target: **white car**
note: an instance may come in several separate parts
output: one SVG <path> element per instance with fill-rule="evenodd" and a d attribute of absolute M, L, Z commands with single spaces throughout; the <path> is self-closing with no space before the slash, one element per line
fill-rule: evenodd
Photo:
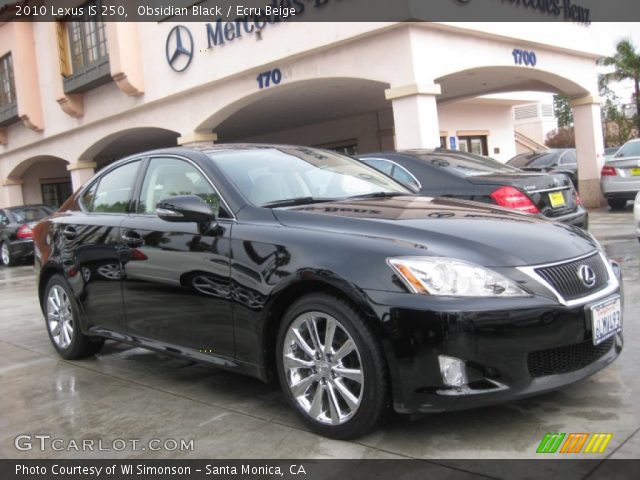
<path fill-rule="evenodd" d="M 640 139 L 634 139 L 625 143 L 615 154 L 612 159 L 608 160 L 603 167 L 601 173 L 601 185 L 602 191 L 609 205 L 613 209 L 621 209 L 625 207 L 628 200 L 633 200 L 640 189 Z"/>

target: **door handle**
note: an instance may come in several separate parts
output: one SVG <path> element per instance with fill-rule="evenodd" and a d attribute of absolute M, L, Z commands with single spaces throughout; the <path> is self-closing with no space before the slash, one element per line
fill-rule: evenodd
<path fill-rule="evenodd" d="M 62 233 L 65 238 L 69 240 L 71 240 L 75 238 L 77 234 L 76 230 L 75 228 L 71 226 L 66 226 L 68 227 L 65 227 Z"/>
<path fill-rule="evenodd" d="M 135 247 L 139 246 L 143 244 L 143 240 L 140 236 L 140 235 L 134 232 L 129 231 L 124 233 L 121 236 L 121 240 L 126 244 L 131 247 Z"/>

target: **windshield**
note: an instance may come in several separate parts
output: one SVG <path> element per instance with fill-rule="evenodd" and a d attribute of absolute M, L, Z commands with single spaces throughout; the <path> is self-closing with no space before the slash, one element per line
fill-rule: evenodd
<path fill-rule="evenodd" d="M 629 142 L 622 146 L 619 151 L 615 154 L 614 158 L 618 158 L 633 157 L 640 156 L 640 141 L 632 141 L 634 142 Z"/>
<path fill-rule="evenodd" d="M 460 154 L 454 153 L 438 153 L 437 155 L 429 154 L 424 154 L 416 155 L 416 157 L 431 165 L 445 169 L 458 176 L 465 177 L 483 175 L 488 175 L 497 173 L 504 174 L 523 173 L 518 169 L 501 163 L 491 158 L 469 153 Z"/>
<path fill-rule="evenodd" d="M 38 221 L 46 217 L 52 213 L 52 211 L 45 207 L 14 207 L 8 209 L 16 223 L 26 223 L 31 222 Z"/>
<path fill-rule="evenodd" d="M 556 150 L 551 152 L 540 152 L 524 154 L 515 157 L 507 162 L 510 166 L 521 168 L 540 168 L 550 166 L 556 163 L 557 159 L 557 154 Z"/>
<path fill-rule="evenodd" d="M 266 147 L 257 149 L 245 150 L 211 151 L 207 154 L 249 201 L 256 206 L 283 206 L 289 203 L 311 203 L 321 201 L 338 200 L 358 196 L 380 194 L 412 194 L 410 190 L 374 169 L 354 159 L 332 152 L 304 147 Z"/>

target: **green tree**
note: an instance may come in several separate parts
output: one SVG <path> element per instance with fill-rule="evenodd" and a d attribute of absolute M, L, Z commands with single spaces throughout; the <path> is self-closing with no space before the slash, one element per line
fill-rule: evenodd
<path fill-rule="evenodd" d="M 554 105 L 554 114 L 558 122 L 558 128 L 568 127 L 572 126 L 574 121 L 573 116 L 572 110 L 570 105 L 569 98 L 563 95 L 554 95 L 553 99 Z"/>
<path fill-rule="evenodd" d="M 601 111 L 604 135 L 605 146 L 618 146 L 623 144 L 632 137 L 634 126 L 634 122 L 625 116 L 622 110 L 622 101 L 608 85 L 607 80 L 602 74 L 599 79 L 599 95 L 603 101 L 601 104 Z"/>
<path fill-rule="evenodd" d="M 630 80 L 634 83 L 634 92 L 633 96 L 636 107 L 636 114 L 634 118 L 634 122 L 639 133 L 640 133 L 640 54 L 633 43 L 630 39 L 625 39 L 618 42 L 616 46 L 616 52 L 613 56 L 604 58 L 601 62 L 604 65 L 614 67 L 614 71 L 605 75 L 605 81 L 617 80 L 615 81 Z"/>

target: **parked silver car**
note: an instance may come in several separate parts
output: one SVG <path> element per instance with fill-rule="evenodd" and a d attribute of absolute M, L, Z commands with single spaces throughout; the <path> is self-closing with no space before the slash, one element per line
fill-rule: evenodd
<path fill-rule="evenodd" d="M 610 207 L 615 209 L 624 208 L 629 200 L 633 200 L 640 189 L 640 139 L 635 139 L 626 142 L 610 160 L 606 162 L 601 171 L 601 183 L 602 191 Z"/>

